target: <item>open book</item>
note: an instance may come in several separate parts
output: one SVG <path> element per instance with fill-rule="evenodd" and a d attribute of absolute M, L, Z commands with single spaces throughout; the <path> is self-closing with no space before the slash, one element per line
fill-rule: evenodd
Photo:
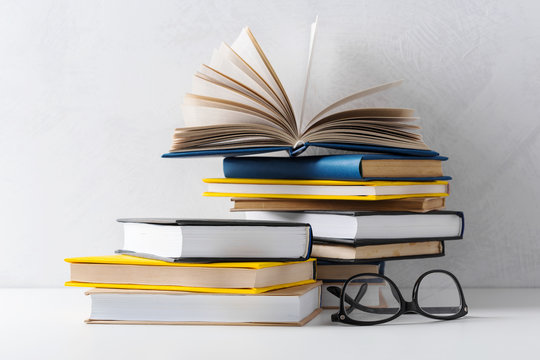
<path fill-rule="evenodd" d="M 296 116 L 283 86 L 265 54 L 249 28 L 245 27 L 231 46 L 223 43 L 214 52 L 209 65 L 202 65 L 194 76 L 192 92 L 185 95 L 183 106 L 183 114 L 186 127 L 175 129 L 173 144 L 167 157 L 202 155 L 231 155 L 286 150 L 293 156 L 310 146 L 315 146 L 348 150 L 386 152 L 413 155 L 433 156 L 438 154 L 429 150 L 419 134 L 414 132 L 420 127 L 412 123 L 416 120 L 411 109 L 391 108 L 356 108 L 344 110 L 354 100 L 400 85 L 400 81 L 385 84 L 354 93 L 327 106 L 311 119 L 303 119 L 308 86 L 317 25 L 316 21 L 312 26 L 307 70 L 301 114 Z"/>

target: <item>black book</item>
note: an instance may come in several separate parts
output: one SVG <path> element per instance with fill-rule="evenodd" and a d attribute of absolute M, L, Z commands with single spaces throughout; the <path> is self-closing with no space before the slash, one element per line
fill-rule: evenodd
<path fill-rule="evenodd" d="M 426 213 L 395 212 L 277 212 L 251 211 L 246 213 L 246 217 L 252 220 L 305 222 L 311 224 L 313 230 L 314 244 L 339 244 L 356 246 L 419 242 L 428 240 L 435 241 L 462 239 L 464 228 L 464 217 L 461 211 L 434 211 Z"/>
<path fill-rule="evenodd" d="M 118 221 L 124 224 L 124 242 L 123 249 L 116 252 L 174 262 L 256 261 L 300 261 L 308 259 L 310 255 L 312 242 L 312 234 L 310 225 L 303 223 L 239 220 L 168 219 L 144 218 L 146 219 L 119 219 Z"/>

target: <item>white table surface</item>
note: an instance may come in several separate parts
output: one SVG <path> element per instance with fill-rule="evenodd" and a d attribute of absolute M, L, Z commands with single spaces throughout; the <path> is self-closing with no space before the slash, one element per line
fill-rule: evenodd
<path fill-rule="evenodd" d="M 169 359 L 279 359 L 394 359 L 538 359 L 540 355 L 540 289 L 464 289 L 470 312 L 466 318 L 446 322 L 429 320 L 417 315 L 405 315 L 393 322 L 382 325 L 363 327 L 334 324 L 329 321 L 331 310 L 326 310 L 304 327 L 276 327 L 125 325 L 88 325 L 82 322 L 89 314 L 90 302 L 81 289 L 0 289 L 0 359 Z"/>

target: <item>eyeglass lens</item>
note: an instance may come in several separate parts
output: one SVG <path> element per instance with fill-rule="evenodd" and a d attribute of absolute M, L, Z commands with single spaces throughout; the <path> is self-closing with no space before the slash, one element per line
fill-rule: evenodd
<path fill-rule="evenodd" d="M 433 316 L 439 316 L 443 317 L 448 316 L 455 315 L 460 312 L 462 305 L 458 286 L 454 279 L 446 273 L 438 272 L 433 272 L 425 276 L 421 281 L 418 288 L 417 296 L 418 306 L 426 313 Z"/>
<path fill-rule="evenodd" d="M 383 278 L 370 275 L 361 275 L 354 278 L 347 284 L 343 290 L 344 294 L 344 308 L 345 312 L 350 319 L 357 321 L 363 321 L 367 322 L 384 320 L 392 317 L 400 311 L 400 298 L 395 288 Z"/>

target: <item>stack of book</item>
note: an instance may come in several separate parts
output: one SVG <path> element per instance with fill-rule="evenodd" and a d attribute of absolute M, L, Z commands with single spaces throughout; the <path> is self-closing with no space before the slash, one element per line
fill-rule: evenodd
<path fill-rule="evenodd" d="M 250 30 L 245 28 L 231 46 L 224 44 L 215 50 L 209 65 L 202 65 L 193 78 L 192 93 L 185 95 L 183 107 L 185 127 L 176 129 L 171 150 L 162 157 L 224 156 L 225 178 L 205 179 L 208 186 L 207 196 L 228 196 L 234 201 L 233 211 L 245 211 L 248 221 L 227 221 L 164 219 L 124 219 L 125 241 L 121 254 L 67 259 L 71 266 L 71 280 L 66 285 L 95 288 L 87 292 L 92 298 L 91 323 L 162 323 L 279 324 L 303 325 L 320 311 L 321 297 L 324 306 L 336 306 L 337 300 L 321 290 L 321 282 L 342 281 L 358 272 L 383 273 L 385 260 L 444 256 L 444 241 L 461 238 L 463 230 L 462 213 L 444 211 L 444 198 L 449 195 L 448 177 L 443 176 L 441 162 L 447 160 L 428 148 L 416 130 L 414 110 L 398 108 L 348 108 L 354 101 L 398 85 L 401 81 L 376 86 L 339 99 L 309 118 L 305 116 L 306 90 L 301 103 L 300 117 L 296 116 L 279 78 Z M 297 156 L 313 147 L 351 151 L 349 155 Z M 310 69 L 317 29 L 316 22 L 312 28 L 304 90 L 310 89 Z M 268 153 L 276 151 L 286 152 L 289 157 L 238 156 Z"/>
<path fill-rule="evenodd" d="M 87 323 L 168 324 L 232 324 L 303 325 L 317 315 L 320 310 L 321 284 L 315 280 L 315 261 L 309 258 L 312 245 L 311 227 L 307 224 L 238 220 L 232 221 L 162 219 L 120 219 L 124 226 L 124 248 L 113 255 L 65 259 L 71 266 L 71 280 L 65 285 L 95 288 L 85 293 L 92 298 L 92 311 Z"/>
<path fill-rule="evenodd" d="M 244 211 L 248 219 L 274 221 L 292 221 L 312 224 L 314 239 L 312 254 L 319 262 L 319 279 L 326 281 L 342 281 L 353 274 L 368 271 L 382 273 L 382 261 L 444 256 L 444 240 L 461 239 L 463 231 L 463 216 L 461 212 L 442 211 L 449 192 L 448 177 L 443 174 L 441 163 L 448 159 L 431 150 L 422 140 L 413 110 L 400 108 L 350 108 L 354 101 L 398 85 L 401 81 L 376 86 L 339 99 L 312 116 L 307 117 L 306 92 L 310 87 L 310 68 L 316 36 L 317 22 L 312 27 L 310 50 L 300 116 L 296 117 L 292 106 L 279 78 L 250 30 L 246 27 L 231 47 L 224 44 L 216 50 L 209 65 L 203 65 L 195 75 L 192 91 L 184 97 L 183 113 L 186 127 L 176 129 L 170 151 L 164 158 L 179 158 L 193 156 L 224 156 L 224 178 L 204 179 L 208 186 L 207 196 L 231 197 L 234 202 L 233 211 Z M 344 155 L 312 156 L 297 156 L 312 147 L 350 151 Z M 265 157 L 260 154 L 275 151 L 287 152 L 290 157 Z"/>
<path fill-rule="evenodd" d="M 234 202 L 233 211 L 244 211 L 247 219 L 270 221 L 287 221 L 309 223 L 312 227 L 314 236 L 312 254 L 319 261 L 317 278 L 326 282 L 341 282 L 355 274 L 367 272 L 383 273 L 382 261 L 444 256 L 444 241 L 463 238 L 463 213 L 455 211 L 443 211 L 445 198 L 448 194 L 448 177 L 443 175 L 441 163 L 446 157 L 412 157 L 385 155 L 330 155 L 292 158 L 262 157 L 233 157 L 224 159 L 224 179 L 204 179 L 208 186 L 207 196 L 230 196 Z M 323 300 L 323 306 L 331 306 L 327 302 L 331 297 Z"/>

